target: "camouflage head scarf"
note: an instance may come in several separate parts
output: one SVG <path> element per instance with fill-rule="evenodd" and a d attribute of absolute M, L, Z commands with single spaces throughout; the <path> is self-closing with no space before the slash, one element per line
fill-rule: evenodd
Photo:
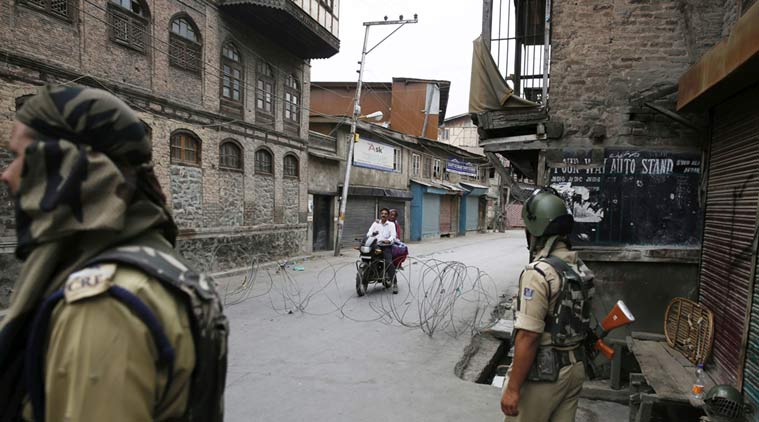
<path fill-rule="evenodd" d="M 17 256 L 24 261 L 19 278 L 15 285 L 9 312 L 0 324 L 0 375 L 11 365 L 9 359 L 24 350 L 20 343 L 31 315 L 43 298 L 61 287 L 69 274 L 98 254 L 117 245 L 137 243 L 169 251 L 175 240 L 176 228 L 150 163 L 152 147 L 144 126 L 135 113 L 122 101 L 105 91 L 78 87 L 56 87 L 46 86 L 27 101 L 17 113 L 17 119 L 37 132 L 36 141 L 27 147 L 18 192 L 16 196 Z"/>

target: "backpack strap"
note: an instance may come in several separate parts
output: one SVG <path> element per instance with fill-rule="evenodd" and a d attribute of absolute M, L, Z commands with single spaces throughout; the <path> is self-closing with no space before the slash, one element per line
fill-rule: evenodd
<path fill-rule="evenodd" d="M 212 286 L 212 280 L 208 277 L 191 270 L 189 265 L 177 256 L 146 246 L 124 246 L 109 250 L 91 259 L 86 265 L 92 265 L 101 263 L 116 262 L 136 267 L 150 276 L 174 288 L 186 293 L 186 289 L 192 290 L 201 300 L 212 301 L 215 297 L 215 292 Z"/>
<path fill-rule="evenodd" d="M 26 356 L 24 367 L 25 381 L 31 403 L 35 421 L 44 422 L 45 418 L 45 403 L 44 358 L 51 316 L 56 306 L 65 296 L 65 287 L 55 292 L 45 299 L 35 316 L 27 343 Z M 168 392 L 173 380 L 173 373 L 175 357 L 175 352 L 164 331 L 160 322 L 152 310 L 138 297 L 128 290 L 116 285 L 111 285 L 105 292 L 128 308 L 143 322 L 150 332 L 159 355 L 157 363 L 158 368 L 165 367 L 167 370 L 167 382 L 163 393 L 163 397 Z"/>

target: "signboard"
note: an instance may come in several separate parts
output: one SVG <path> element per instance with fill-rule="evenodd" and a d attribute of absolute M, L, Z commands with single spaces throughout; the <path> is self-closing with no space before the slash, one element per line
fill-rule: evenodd
<path fill-rule="evenodd" d="M 449 173 L 453 173 L 466 176 L 477 177 L 478 173 L 477 168 L 471 163 L 453 158 L 454 159 L 448 159 L 446 163 L 446 169 Z"/>
<path fill-rule="evenodd" d="M 700 236 L 700 209 L 698 197 L 701 158 L 699 153 L 625 149 L 605 149 L 602 161 L 594 163 L 589 150 L 564 150 L 563 166 L 551 168 L 550 184 L 564 197 L 575 219 L 572 241 L 577 244 L 698 245 Z"/>
<path fill-rule="evenodd" d="M 354 146 L 353 164 L 356 166 L 391 172 L 395 171 L 395 148 L 387 145 L 376 142 L 372 140 L 360 137 Z"/>

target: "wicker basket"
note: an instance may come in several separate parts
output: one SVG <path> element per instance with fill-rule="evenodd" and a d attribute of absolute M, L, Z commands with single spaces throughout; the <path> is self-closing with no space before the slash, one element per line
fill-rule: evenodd
<path fill-rule="evenodd" d="M 704 364 L 711 352 L 713 340 L 714 321 L 712 312 L 705 307 L 686 298 L 675 298 L 668 307 L 665 316 L 664 330 L 667 342 L 670 346 L 679 351 L 695 365 Z"/>

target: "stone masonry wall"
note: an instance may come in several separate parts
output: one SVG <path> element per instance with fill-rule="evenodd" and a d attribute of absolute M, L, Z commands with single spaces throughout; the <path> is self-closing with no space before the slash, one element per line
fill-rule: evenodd
<path fill-rule="evenodd" d="M 649 147 L 659 145 L 694 147 L 694 133 L 653 111 L 633 103 L 633 99 L 649 94 L 668 86 L 675 86 L 683 72 L 722 37 L 726 11 L 722 0 L 669 1 L 651 0 L 584 0 L 580 2 L 554 2 L 550 94 L 551 118 L 563 122 L 565 126 L 564 140 L 568 146 L 592 145 L 591 136 L 603 135 L 606 145 L 615 144 Z M 670 110 L 674 109 L 675 93 L 650 100 Z"/>
<path fill-rule="evenodd" d="M 180 228 L 196 228 L 202 226 L 203 218 L 203 173 L 202 169 L 190 166 L 174 165 L 171 168 L 171 177 L 170 181 L 171 191 L 171 197 L 175 221 Z"/>
<path fill-rule="evenodd" d="M 219 203 L 220 207 L 218 215 L 213 221 L 207 221 L 206 226 L 213 227 L 214 225 L 225 227 L 236 227 L 244 225 L 243 203 L 244 199 L 244 175 L 236 172 L 228 171 L 225 178 L 219 181 Z"/>
<path fill-rule="evenodd" d="M 233 268 L 240 268 L 249 266 L 252 262 L 263 263 L 286 257 L 293 257 L 302 253 L 301 245 L 306 241 L 306 224 L 280 226 L 275 229 L 253 229 L 220 236 L 211 233 L 205 234 L 201 233 L 191 238 L 179 237 L 177 244 L 177 248 L 190 262 L 197 263 L 199 270 L 211 272 L 221 271 Z"/>
<path fill-rule="evenodd" d="M 275 188 L 272 176 L 262 175 L 256 175 L 254 178 L 254 195 L 255 199 L 253 217 L 254 224 L 270 224 L 274 223 L 274 212 Z"/>
<path fill-rule="evenodd" d="M 296 179 L 286 179 L 283 181 L 284 211 L 284 224 L 297 224 L 299 221 L 299 208 L 300 198 L 299 190 L 300 182 Z"/>

